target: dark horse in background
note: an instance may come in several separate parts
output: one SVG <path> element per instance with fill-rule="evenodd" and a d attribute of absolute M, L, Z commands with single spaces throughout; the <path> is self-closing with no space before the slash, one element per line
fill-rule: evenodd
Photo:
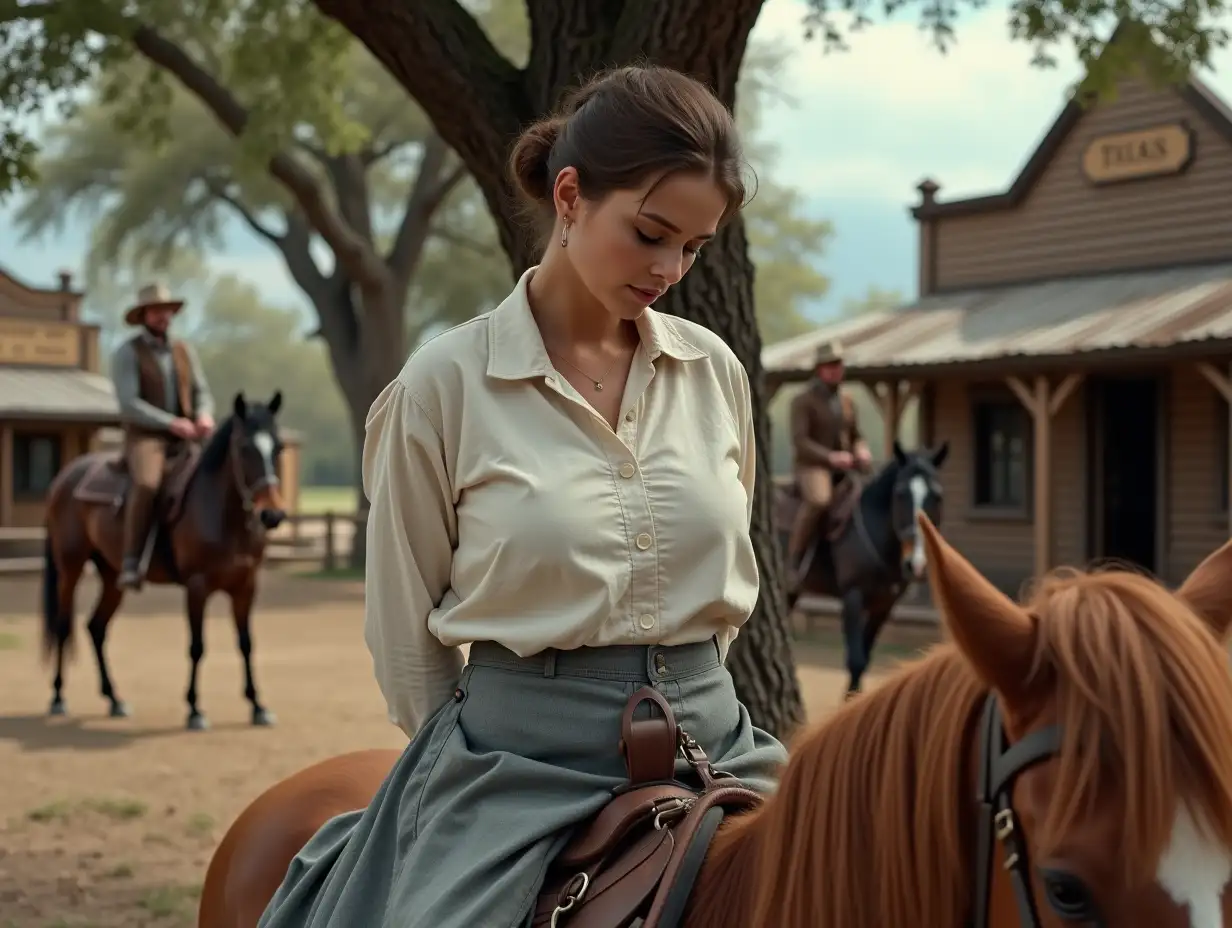
<path fill-rule="evenodd" d="M 895 441 L 892 459 L 870 479 L 851 473 L 849 479 L 858 481 L 858 497 L 838 534 L 831 541 L 829 520 L 824 520 L 802 560 L 803 582 L 787 601 L 791 611 L 802 593 L 834 597 L 840 601 L 846 667 L 849 673 L 848 696 L 859 692 L 877 637 L 895 605 L 912 581 L 922 580 L 927 567 L 925 549 L 919 535 L 917 515 L 924 511 L 935 526 L 941 524 L 942 488 L 937 474 L 948 453 L 948 442 L 943 442 L 936 450 L 907 452 Z M 780 499 L 786 525 L 790 525 L 798 497 Z M 835 510 L 844 507 L 836 498 Z"/>
<path fill-rule="evenodd" d="M 276 392 L 268 404 L 246 401 L 242 392 L 235 397 L 232 415 L 221 423 L 202 448 L 191 444 L 176 464 L 169 463 L 154 520 L 154 538 L 146 581 L 185 587 L 192 665 L 187 693 L 189 729 L 202 730 L 209 726 L 197 702 L 198 667 L 204 654 L 204 622 L 207 599 L 218 590 L 231 598 L 238 647 L 244 661 L 246 697 L 251 704 L 253 725 L 271 725 L 275 717 L 260 703 L 252 669 L 251 614 L 268 531 L 285 519 L 278 474 L 281 443 L 276 419 L 282 396 Z M 50 711 L 53 716 L 66 714 L 62 692 L 65 655 L 73 637 L 75 591 L 87 562 L 95 563 L 102 590 L 88 625 L 98 667 L 102 697 L 109 700 L 111 717 L 127 717 L 130 709 L 117 694 L 107 666 L 104 647 L 108 625 L 125 596 L 116 584 L 122 557 L 122 503 L 129 484 L 127 471 L 116 453 L 94 452 L 72 460 L 55 478 L 48 493 L 44 578 L 44 655 L 49 658 L 54 652 L 56 669 Z"/>

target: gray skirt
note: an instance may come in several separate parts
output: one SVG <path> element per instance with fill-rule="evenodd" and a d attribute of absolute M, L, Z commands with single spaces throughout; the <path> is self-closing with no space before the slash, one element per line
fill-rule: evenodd
<path fill-rule="evenodd" d="M 697 739 L 716 766 L 766 793 L 772 790 L 787 756 L 782 744 L 752 725 L 713 641 L 675 647 L 624 646 L 547 652 L 524 659 L 491 642 L 474 644 L 454 699 L 441 706 L 412 740 L 367 809 L 341 815 L 329 820 L 299 853 L 258 924 L 264 928 L 514 928 L 528 924 L 548 866 L 574 828 L 601 809 L 626 776 L 618 748 L 621 714 L 630 694 L 650 683 L 668 700 L 679 724 Z"/>

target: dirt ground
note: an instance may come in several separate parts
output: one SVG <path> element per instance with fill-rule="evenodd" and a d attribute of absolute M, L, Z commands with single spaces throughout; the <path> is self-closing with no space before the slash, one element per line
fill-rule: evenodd
<path fill-rule="evenodd" d="M 36 579 L 0 577 L 0 928 L 179 928 L 195 924 L 196 901 L 211 851 L 241 807 L 277 779 L 329 755 L 376 746 L 400 747 L 405 738 L 388 723 L 362 639 L 362 590 L 358 583 L 270 572 L 264 579 L 255 618 L 256 674 L 262 699 L 279 718 L 273 729 L 251 729 L 227 602 L 221 597 L 210 603 L 206 656 L 199 685 L 202 708 L 213 722 L 210 732 L 186 732 L 187 636 L 180 591 L 156 588 L 130 599 L 113 622 L 108 643 L 113 682 L 134 713 L 127 720 L 108 719 L 83 618 L 78 621 L 78 655 L 66 673 L 67 718 L 47 718 L 51 673 L 40 664 Z M 833 706 L 844 684 L 824 646 L 805 650 L 800 672 L 811 719 Z M 88 580 L 79 591 L 78 612 L 85 613 L 95 594 Z M 877 656 L 882 668 L 893 661 L 895 646 Z"/>

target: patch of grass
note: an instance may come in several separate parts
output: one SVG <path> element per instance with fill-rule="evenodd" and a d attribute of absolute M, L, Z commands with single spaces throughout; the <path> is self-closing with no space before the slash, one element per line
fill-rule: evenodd
<path fill-rule="evenodd" d="M 128 798 L 104 798 L 100 799 L 87 799 L 82 802 L 83 809 L 99 814 L 117 821 L 131 821 L 144 816 L 148 809 L 147 804 L 140 800 Z"/>
<path fill-rule="evenodd" d="M 201 886 L 165 886 L 154 888 L 146 892 L 138 901 L 138 906 L 155 918 L 166 918 L 178 915 L 191 914 L 201 893 Z"/>
<path fill-rule="evenodd" d="M 36 808 L 27 813 L 27 817 L 31 822 L 46 823 L 57 821 L 63 822 L 69 818 L 73 807 L 68 800 L 55 800 Z"/>
<path fill-rule="evenodd" d="M 26 817 L 31 821 L 41 823 L 64 822 L 70 819 L 74 812 L 85 812 L 101 815 L 116 821 L 131 821 L 143 816 L 147 810 L 146 804 L 140 800 L 128 798 L 89 798 L 76 803 L 66 800 L 55 800 L 28 812 Z"/>
<path fill-rule="evenodd" d="M 203 838 L 208 837 L 212 834 L 215 822 L 212 816 L 207 813 L 198 812 L 193 814 L 188 820 L 185 828 L 190 836 Z"/>
<path fill-rule="evenodd" d="M 356 494 L 353 488 L 334 486 L 301 487 L 299 498 L 299 513 L 308 515 L 323 514 L 330 511 L 341 514 L 354 512 L 356 507 Z"/>
<path fill-rule="evenodd" d="M 297 573 L 296 576 L 300 578 L 316 580 L 351 581 L 364 580 L 364 570 L 347 567 L 340 567 L 330 570 L 322 569 Z"/>
<path fill-rule="evenodd" d="M 104 874 L 105 878 L 119 880 L 132 878 L 135 874 L 135 869 L 131 864 L 125 863 L 118 863 Z"/>
<path fill-rule="evenodd" d="M 9 632 L 0 632 L 0 651 L 11 651 L 20 649 L 22 645 L 22 639 L 16 634 Z"/>

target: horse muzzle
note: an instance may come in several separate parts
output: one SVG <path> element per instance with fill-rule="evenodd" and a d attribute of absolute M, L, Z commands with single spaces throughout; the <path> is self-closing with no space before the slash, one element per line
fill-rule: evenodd
<path fill-rule="evenodd" d="M 900 565 L 902 575 L 905 580 L 912 581 L 918 581 L 923 580 L 927 572 L 927 561 L 923 545 L 915 538 L 903 539 L 901 546 L 902 555 Z"/>
<path fill-rule="evenodd" d="M 267 530 L 272 530 L 278 527 L 286 518 L 286 513 L 282 509 L 274 508 L 265 508 L 260 510 L 259 515 L 259 519 L 262 526 Z"/>

